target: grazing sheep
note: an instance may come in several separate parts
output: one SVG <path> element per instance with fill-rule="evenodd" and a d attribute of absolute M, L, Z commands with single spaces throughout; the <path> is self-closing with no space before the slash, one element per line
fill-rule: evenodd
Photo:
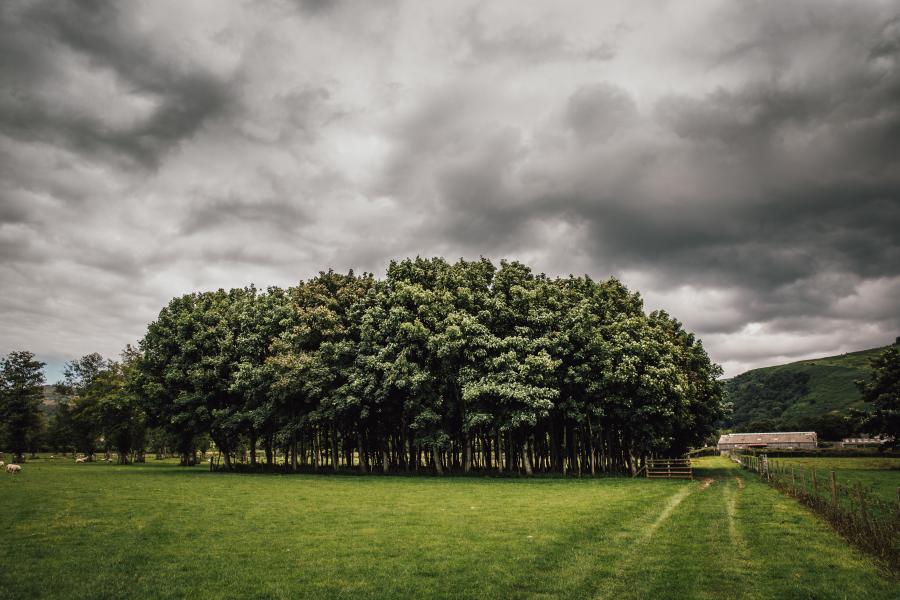
<path fill-rule="evenodd" d="M 75 463 L 85 463 L 87 459 L 86 457 L 79 457 L 75 459 Z"/>
<path fill-rule="evenodd" d="M 2 461 L 0 461 L 0 468 L 2 468 L 6 464 Z"/>
<path fill-rule="evenodd" d="M 8 473 L 15 474 L 20 473 L 21 471 L 21 466 L 16 464 L 8 464 L 6 467 Z"/>

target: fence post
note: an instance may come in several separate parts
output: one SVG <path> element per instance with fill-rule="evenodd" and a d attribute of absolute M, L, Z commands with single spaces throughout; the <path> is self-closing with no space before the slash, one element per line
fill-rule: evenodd
<path fill-rule="evenodd" d="M 861 483 L 857 482 L 857 488 L 858 496 L 860 504 L 860 511 L 863 523 L 867 523 L 866 509 L 866 505 Z"/>
<path fill-rule="evenodd" d="M 815 465 L 812 468 L 812 474 L 813 492 L 815 497 L 818 498 L 818 488 Z"/>
<path fill-rule="evenodd" d="M 831 490 L 832 498 L 832 503 L 836 509 L 838 504 L 837 494 L 836 479 L 835 472 L 832 470 L 830 473 Z"/>
<path fill-rule="evenodd" d="M 796 485 L 795 470 L 794 466 L 791 466 L 791 482 L 792 490 L 795 494 L 796 490 Z"/>

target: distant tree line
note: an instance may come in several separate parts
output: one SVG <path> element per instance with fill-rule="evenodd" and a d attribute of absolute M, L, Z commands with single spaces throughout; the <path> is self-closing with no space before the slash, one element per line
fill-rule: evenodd
<path fill-rule="evenodd" d="M 457 261 L 417 258 L 391 262 L 385 278 L 325 272 L 292 288 L 246 288 L 195 293 L 173 299 L 159 314 L 136 349 L 129 348 L 117 362 L 93 354 L 67 364 L 65 380 L 57 387 L 65 398 L 50 428 L 54 437 L 87 454 L 113 447 L 121 460 L 140 460 L 153 443 L 175 449 L 185 465 L 195 462 L 196 451 L 214 443 L 228 469 L 249 449 L 249 464 L 257 466 L 256 449 L 261 447 L 265 465 L 274 466 L 279 454 L 286 469 L 351 468 L 364 471 L 624 473 L 635 470 L 648 455 L 679 455 L 713 437 L 726 412 L 720 366 L 712 363 L 699 340 L 663 311 L 644 313 L 641 297 L 614 279 L 596 282 L 587 277 L 549 278 L 518 262 Z"/>

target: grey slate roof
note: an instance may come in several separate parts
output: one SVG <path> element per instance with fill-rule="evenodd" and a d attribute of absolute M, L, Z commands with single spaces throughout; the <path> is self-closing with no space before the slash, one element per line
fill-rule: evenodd
<path fill-rule="evenodd" d="M 725 434 L 721 436 L 718 442 L 720 444 L 741 444 L 743 445 L 785 443 L 810 443 L 814 444 L 818 441 L 816 432 L 769 432 L 767 433 L 739 433 Z"/>

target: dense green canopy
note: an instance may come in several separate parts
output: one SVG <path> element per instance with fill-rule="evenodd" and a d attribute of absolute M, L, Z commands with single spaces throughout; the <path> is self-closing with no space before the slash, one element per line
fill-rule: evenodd
<path fill-rule="evenodd" d="M 874 409 L 865 419 L 862 426 L 865 431 L 882 435 L 886 438 L 890 447 L 900 447 L 900 347 L 895 345 L 889 348 L 879 356 L 872 360 L 873 373 L 870 380 L 857 382 L 865 400 L 871 403 Z"/>
<path fill-rule="evenodd" d="M 0 359 L 0 444 L 12 452 L 14 460 L 21 461 L 25 452 L 28 448 L 29 440 L 40 428 L 40 417 L 39 406 L 42 399 L 42 385 L 44 381 L 42 370 L 44 363 L 36 360 L 30 351 L 15 351 Z"/>
<path fill-rule="evenodd" d="M 249 288 L 191 294 L 173 299 L 148 328 L 132 386 L 153 426 L 165 427 L 188 462 L 197 439 L 209 434 L 230 468 L 239 449 L 263 445 L 269 465 L 279 448 L 291 466 L 393 470 L 504 470 L 520 472 L 628 472 L 649 455 L 678 455 L 712 435 L 724 412 L 721 369 L 710 361 L 700 341 L 664 312 L 644 313 L 640 297 L 614 279 L 596 283 L 587 277 L 549 278 L 518 262 L 461 261 L 451 264 L 441 258 L 392 261 L 385 279 L 328 272 L 286 290 Z"/>

